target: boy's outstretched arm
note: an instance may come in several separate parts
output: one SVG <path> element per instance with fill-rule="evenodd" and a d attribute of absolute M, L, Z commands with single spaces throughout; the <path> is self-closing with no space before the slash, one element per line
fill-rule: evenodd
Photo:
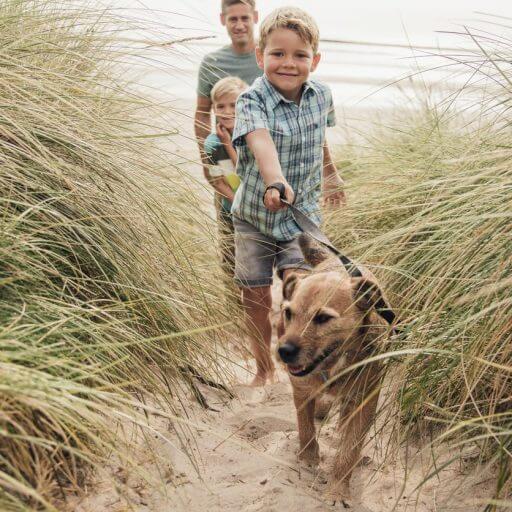
<path fill-rule="evenodd" d="M 289 203 L 293 203 L 294 197 L 294 191 L 286 180 L 282 172 L 276 148 L 268 130 L 263 128 L 259 128 L 249 133 L 245 136 L 247 144 L 254 156 L 260 173 L 266 186 L 279 182 L 285 184 L 285 192 L 286 198 Z M 264 203 L 267 209 L 274 212 L 287 207 L 280 201 L 279 192 L 275 189 L 269 189 L 265 195 L 264 199 Z"/>
<path fill-rule="evenodd" d="M 337 207 L 346 204 L 346 197 L 343 188 L 344 183 L 339 174 L 333 162 L 327 142 L 325 142 L 323 148 L 323 167 L 322 184 L 324 204 L 328 206 Z"/>

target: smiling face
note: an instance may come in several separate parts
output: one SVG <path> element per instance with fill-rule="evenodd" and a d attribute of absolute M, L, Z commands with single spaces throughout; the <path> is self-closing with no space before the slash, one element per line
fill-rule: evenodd
<path fill-rule="evenodd" d="M 284 97 L 297 103 L 300 99 L 303 85 L 309 78 L 309 74 L 315 70 L 320 60 L 320 53 L 315 54 L 311 45 L 301 39 L 295 31 L 285 28 L 278 28 L 269 33 L 264 50 L 256 47 L 256 57 L 259 67 L 263 69 L 266 76 L 272 84 Z"/>
<path fill-rule="evenodd" d="M 361 352 L 365 349 L 363 340 L 365 332 L 363 325 L 368 312 L 356 300 L 353 280 L 338 272 L 332 271 L 310 275 L 306 277 L 290 276 L 285 283 L 284 288 L 285 299 L 282 308 L 284 335 L 278 340 L 277 355 L 287 366 L 288 370 L 292 376 L 303 377 L 319 370 L 328 368 L 352 351 Z"/>
<path fill-rule="evenodd" d="M 217 98 L 213 103 L 213 107 L 216 118 L 219 123 L 227 129 L 230 133 L 233 131 L 235 119 L 235 110 L 238 93 L 226 93 Z"/>
<path fill-rule="evenodd" d="M 220 15 L 221 22 L 226 28 L 229 36 L 235 49 L 242 52 L 248 51 L 252 51 L 254 44 L 254 27 L 258 20 L 258 13 L 250 6 L 240 2 L 226 8 L 224 12 Z"/>

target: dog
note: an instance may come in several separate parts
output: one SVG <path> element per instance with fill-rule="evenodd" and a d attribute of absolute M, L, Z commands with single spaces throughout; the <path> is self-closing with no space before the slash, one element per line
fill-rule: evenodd
<path fill-rule="evenodd" d="M 305 260 L 313 269 L 305 273 L 290 273 L 283 283 L 283 300 L 278 330 L 277 359 L 285 364 L 290 378 L 297 415 L 300 446 L 299 458 L 312 465 L 319 464 L 319 449 L 314 425 L 315 404 L 323 392 L 336 396 L 334 403 L 340 403 L 340 415 L 337 427 L 340 442 L 334 460 L 328 496 L 335 501 L 340 500 L 345 507 L 349 507 L 350 491 L 349 485 L 352 472 L 359 461 L 364 438 L 374 419 L 384 370 L 379 362 L 363 362 L 378 351 L 379 346 L 390 332 L 389 325 L 376 313 L 375 304 L 382 304 L 385 300 L 374 276 L 366 269 L 360 267 L 362 277 L 351 277 L 337 257 L 306 234 L 301 234 L 299 241 Z"/>

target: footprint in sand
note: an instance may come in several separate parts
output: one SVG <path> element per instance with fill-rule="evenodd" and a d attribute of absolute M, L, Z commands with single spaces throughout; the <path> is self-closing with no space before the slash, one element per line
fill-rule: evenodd
<path fill-rule="evenodd" d="M 248 440 L 257 440 L 273 432 L 291 432 L 296 430 L 296 425 L 294 421 L 290 421 L 270 414 L 256 414 L 246 418 L 242 423 L 239 418 L 234 419 L 230 422 L 233 426 L 238 427 L 237 432 L 238 436 Z"/>

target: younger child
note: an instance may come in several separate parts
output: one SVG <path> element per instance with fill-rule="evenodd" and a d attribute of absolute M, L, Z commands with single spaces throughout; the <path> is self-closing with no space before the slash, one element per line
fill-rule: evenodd
<path fill-rule="evenodd" d="M 280 201 L 279 192 L 271 186 L 276 183 L 284 184 L 287 200 L 319 224 L 320 183 L 327 203 L 336 206 L 345 199 L 340 187 L 342 183 L 333 164 L 325 138 L 326 127 L 334 125 L 333 105 L 331 91 L 327 86 L 309 78 L 310 73 L 316 69 L 320 60 L 318 51 L 319 33 L 316 23 L 307 13 L 298 8 L 284 7 L 273 11 L 263 22 L 260 28 L 259 45 L 256 49 L 257 62 L 264 72 L 237 100 L 233 141 L 238 150 L 237 172 L 241 181 L 233 202 L 232 211 L 234 218 L 236 254 L 235 280 L 242 288 L 242 298 L 251 334 L 251 345 L 258 369 L 252 385 L 264 385 L 267 379 L 273 379 L 274 367 L 270 354 L 271 326 L 269 316 L 271 305 L 271 288 L 274 266 L 282 279 L 290 270 L 307 269 L 296 237 L 301 231 L 287 207 Z"/>
<path fill-rule="evenodd" d="M 232 218 L 230 211 L 233 199 L 240 182 L 235 170 L 237 155 L 232 143 L 231 138 L 235 121 L 235 106 L 238 95 L 247 89 L 248 85 L 238 77 L 228 76 L 218 81 L 212 89 L 211 96 L 215 117 L 215 133 L 211 133 L 205 140 L 204 150 L 210 164 L 209 173 L 213 180 L 213 185 L 217 193 L 215 202 L 221 247 L 222 265 L 226 275 L 232 278 L 234 271 L 234 230 Z"/>

